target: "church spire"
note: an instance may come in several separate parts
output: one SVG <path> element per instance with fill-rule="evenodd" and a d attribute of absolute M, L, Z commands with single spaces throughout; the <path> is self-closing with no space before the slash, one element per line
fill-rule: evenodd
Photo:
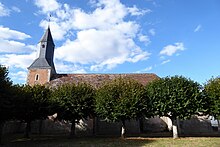
<path fill-rule="evenodd" d="M 48 27 L 46 31 L 40 40 L 40 42 L 51 42 L 53 46 L 55 46 L 53 40 L 50 29 L 50 28 L 49 24 Z"/>
<path fill-rule="evenodd" d="M 50 79 L 56 72 L 53 60 L 54 56 L 54 52 L 55 44 L 54 44 L 50 29 L 49 25 L 48 27 L 44 34 L 40 40 L 40 50 L 39 57 L 28 67 L 29 73 L 34 70 L 34 71 L 38 71 L 40 73 L 39 71 L 45 70 L 49 72 L 48 74 L 44 75 L 40 75 L 36 76 L 37 78 L 35 79 L 39 79 L 38 77 L 41 76 L 50 76 L 46 78 L 44 77 L 44 79 L 49 79 L 46 82 L 50 81 Z M 40 84 L 45 83 L 45 81 L 43 82 L 39 82 Z M 36 72 L 35 74 L 37 74 Z"/>

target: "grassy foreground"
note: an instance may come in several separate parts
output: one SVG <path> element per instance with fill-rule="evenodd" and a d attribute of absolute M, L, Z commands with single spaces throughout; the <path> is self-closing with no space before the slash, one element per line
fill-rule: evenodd
<path fill-rule="evenodd" d="M 189 137 L 177 139 L 167 138 L 153 138 L 133 137 L 129 137 L 124 140 L 123 140 L 119 138 L 113 138 L 93 137 L 89 137 L 75 138 L 69 139 L 65 136 L 36 136 L 30 139 L 26 139 L 21 137 L 14 138 L 10 138 L 4 141 L 2 146 L 9 147 L 13 146 L 17 147 L 21 147 L 25 146 L 30 147 L 80 147 L 125 147 L 129 146 L 140 147 L 181 147 L 181 146 L 188 147 L 220 147 L 220 137 Z"/>

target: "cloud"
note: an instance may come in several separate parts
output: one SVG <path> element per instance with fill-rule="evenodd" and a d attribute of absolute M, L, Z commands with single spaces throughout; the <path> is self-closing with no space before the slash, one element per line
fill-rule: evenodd
<path fill-rule="evenodd" d="M 21 11 L 18 7 L 14 6 L 11 8 L 11 9 L 16 12 L 18 13 L 22 12 Z"/>
<path fill-rule="evenodd" d="M 26 81 L 27 77 L 27 71 L 18 71 L 20 72 L 13 73 L 9 73 L 10 78 L 11 76 L 12 81 L 18 80 L 23 82 L 24 83 Z"/>
<path fill-rule="evenodd" d="M 0 2 L 0 17 L 5 16 L 9 16 L 10 14 L 10 10 L 7 8 Z"/>
<path fill-rule="evenodd" d="M 162 65 L 170 62 L 171 60 L 169 58 L 168 60 L 164 60 L 161 64 Z"/>
<path fill-rule="evenodd" d="M 0 26 L 0 64 L 10 67 L 10 77 L 14 80 L 24 81 L 26 78 L 26 74 L 27 68 L 33 61 L 36 57 L 36 53 L 37 47 L 36 45 L 28 45 L 24 43 L 20 42 L 28 38 L 31 38 L 31 36 L 26 34 L 25 33 L 14 30 L 11 29 L 6 27 Z M 15 69 L 19 69 L 17 70 L 15 72 Z"/>
<path fill-rule="evenodd" d="M 88 64 L 92 64 L 91 70 L 100 70 L 104 68 L 110 69 L 114 67 L 118 64 L 121 64 L 125 62 L 137 62 L 146 59 L 150 55 L 147 51 L 142 51 L 134 42 L 132 39 L 128 38 L 119 30 L 101 30 L 89 29 L 91 30 L 86 30 L 78 32 L 76 40 L 72 41 L 68 40 L 64 45 L 56 49 L 55 54 L 55 58 L 65 61 L 73 63 Z"/>
<path fill-rule="evenodd" d="M 28 38 L 31 38 L 31 36 L 26 34 L 25 33 L 14 30 L 12 30 L 6 27 L 0 26 L 0 52 L 3 53 L 28 53 L 33 52 L 31 51 L 36 50 L 36 46 L 31 45 L 27 45 L 21 42 L 20 41 L 20 40 L 24 40 Z M 16 40 L 18 41 L 15 41 Z"/>
<path fill-rule="evenodd" d="M 29 53 L 33 51 L 34 50 L 36 50 L 36 46 L 31 45 L 27 45 L 23 43 L 17 41 L 9 40 L 0 39 L 0 53 L 14 53 L 18 54 L 23 53 Z"/>
<path fill-rule="evenodd" d="M 155 33 L 155 29 L 150 29 L 149 32 L 152 36 L 155 36 L 156 32 Z"/>
<path fill-rule="evenodd" d="M 199 24 L 194 30 L 194 32 L 196 32 L 200 31 L 202 26 Z"/>
<path fill-rule="evenodd" d="M 42 13 L 48 13 L 54 11 L 58 9 L 60 5 L 56 0 L 45 0 L 47 1 L 43 0 L 35 0 L 35 5 L 36 5 L 41 8 Z"/>
<path fill-rule="evenodd" d="M 152 12 L 150 9 L 147 9 L 141 10 L 136 7 L 136 5 L 135 5 L 132 7 L 127 8 L 129 13 L 133 16 L 137 16 L 144 15 L 144 14 Z"/>
<path fill-rule="evenodd" d="M 20 54 L 22 55 L 14 54 L 8 54 L 0 55 L 0 63 L 3 65 L 8 66 L 14 68 L 27 69 L 28 65 L 29 67 L 30 65 L 36 57 L 36 52 L 32 52 L 31 54 Z"/>
<path fill-rule="evenodd" d="M 29 38 L 31 38 L 31 36 L 21 32 L 14 30 L 12 30 L 6 27 L 4 27 L 0 25 L 0 38 L 3 39 L 8 39 L 23 40 Z"/>
<path fill-rule="evenodd" d="M 173 45 L 168 45 L 163 48 L 160 52 L 160 55 L 164 55 L 171 56 L 177 52 L 177 51 L 181 51 L 185 50 L 184 45 L 183 43 L 179 42 L 178 42 Z"/>
<path fill-rule="evenodd" d="M 55 61 L 57 72 L 62 73 L 87 73 L 85 69 L 83 67 L 76 65 L 78 64 L 66 63 L 62 62 L 62 61 L 57 60 Z"/>
<path fill-rule="evenodd" d="M 140 34 L 138 35 L 139 41 L 147 43 L 151 42 L 150 41 L 149 37 L 146 35 Z"/>
<path fill-rule="evenodd" d="M 141 73 L 150 71 L 154 68 L 152 66 L 148 66 L 150 67 L 147 67 L 141 70 L 134 72 L 137 73 Z"/>

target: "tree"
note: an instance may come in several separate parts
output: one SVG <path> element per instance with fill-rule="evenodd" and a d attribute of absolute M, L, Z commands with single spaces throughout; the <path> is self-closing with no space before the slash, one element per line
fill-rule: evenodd
<path fill-rule="evenodd" d="M 95 99 L 95 105 L 96 113 L 97 113 L 99 117 L 108 121 L 115 122 L 121 121 L 122 125 L 121 136 L 123 139 L 125 136 L 126 128 L 125 124 L 125 120 L 138 119 L 144 116 L 144 112 L 146 114 L 147 110 L 148 110 L 147 106 L 145 90 L 144 91 L 144 86 L 134 80 L 128 79 L 119 78 L 107 83 L 97 90 L 97 93 Z"/>
<path fill-rule="evenodd" d="M 206 101 L 202 95 L 201 91 L 201 87 L 198 83 L 184 77 L 180 76 L 176 76 L 172 77 L 167 77 L 156 80 L 146 85 L 146 92 L 150 99 L 156 115 L 169 117 L 172 121 L 173 127 L 173 136 L 174 138 L 178 138 L 178 134 L 177 121 L 179 119 L 187 119 L 191 117 L 191 116 L 200 112 L 201 112 L 204 107 L 205 103 L 206 104 L 205 100 Z"/>
<path fill-rule="evenodd" d="M 209 101 L 210 101 L 208 106 L 209 108 L 209 114 L 215 117 L 218 121 L 218 131 L 220 131 L 220 125 L 219 121 L 220 117 L 220 78 L 213 78 L 211 79 L 205 84 L 204 89 L 205 96 L 208 97 Z"/>
<path fill-rule="evenodd" d="M 94 107 L 94 96 L 95 92 L 93 88 L 89 85 L 84 83 L 81 83 L 77 84 L 65 84 L 60 86 L 53 90 L 52 95 L 52 99 L 54 102 L 55 106 L 57 106 L 58 119 L 61 119 L 71 121 L 72 125 L 71 126 L 71 131 L 70 136 L 74 136 L 75 134 L 75 123 L 79 121 L 81 119 L 87 119 L 92 113 L 93 115 Z"/>
<path fill-rule="evenodd" d="M 19 85 L 15 88 L 17 89 L 16 108 L 16 113 L 15 115 L 18 120 L 24 120 L 27 124 L 26 123 L 25 137 L 29 138 L 29 133 L 31 130 L 31 122 L 37 119 L 45 119 L 50 113 L 50 104 L 51 106 L 49 99 L 50 93 L 50 89 L 40 85 L 35 85 L 32 87 L 28 85 L 23 86 L 19 86 Z"/>
<path fill-rule="evenodd" d="M 11 111 L 10 111 L 13 106 L 13 101 L 12 96 L 10 91 L 11 89 L 12 83 L 9 78 L 8 75 L 8 69 L 5 67 L 1 65 L 0 66 L 0 117 L 1 115 L 0 124 L 0 142 L 1 144 L 1 140 L 3 128 L 5 121 L 6 121 L 12 118 L 12 116 Z"/>

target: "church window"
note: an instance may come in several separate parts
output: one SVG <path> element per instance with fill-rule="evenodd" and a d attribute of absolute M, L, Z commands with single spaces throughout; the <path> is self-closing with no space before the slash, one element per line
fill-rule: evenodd
<path fill-rule="evenodd" d="M 38 73 L 35 77 L 35 81 L 38 81 L 39 80 L 39 76 Z"/>

